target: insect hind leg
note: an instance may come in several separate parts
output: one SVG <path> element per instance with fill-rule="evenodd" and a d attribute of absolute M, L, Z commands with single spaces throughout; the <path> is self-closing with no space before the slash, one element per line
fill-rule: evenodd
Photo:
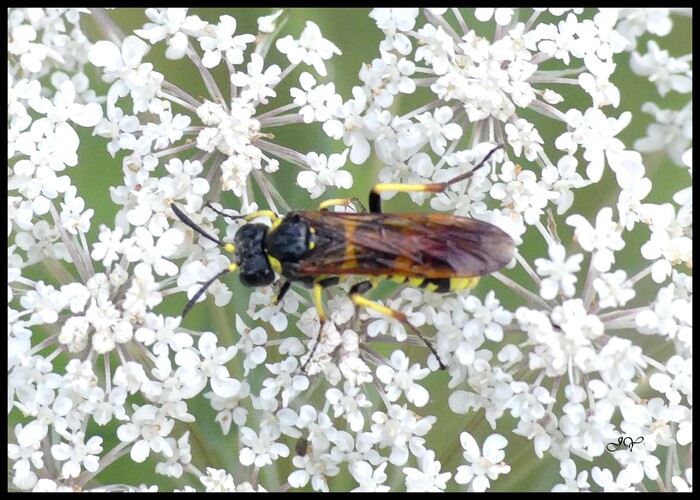
<path fill-rule="evenodd" d="M 369 197 L 369 207 L 371 213 L 382 213 L 381 206 L 381 193 L 386 191 L 409 192 L 422 192 L 439 193 L 444 191 L 451 185 L 469 178 L 478 170 L 483 167 L 496 151 L 504 147 L 500 144 L 495 147 L 480 161 L 478 165 L 469 171 L 454 178 L 448 181 L 439 183 L 419 184 L 386 183 L 375 185 L 370 192 Z"/>
<path fill-rule="evenodd" d="M 359 307 L 363 307 L 374 310 L 399 321 L 405 325 L 423 341 L 437 360 L 441 370 L 445 370 L 446 368 L 439 355 L 433 346 L 421 333 L 418 329 L 409 322 L 405 313 L 390 308 L 364 297 L 363 294 L 374 287 L 374 283 L 368 280 L 358 283 L 351 287 L 349 295 L 354 304 Z"/>

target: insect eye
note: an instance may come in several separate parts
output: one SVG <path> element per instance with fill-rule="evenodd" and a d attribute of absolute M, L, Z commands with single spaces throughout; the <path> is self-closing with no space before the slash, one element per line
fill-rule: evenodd
<path fill-rule="evenodd" d="M 242 284 L 248 287 L 257 287 L 269 285 L 274 281 L 275 277 L 273 270 L 271 269 L 267 258 L 263 255 L 252 256 L 239 263 L 240 272 L 239 277 Z"/>

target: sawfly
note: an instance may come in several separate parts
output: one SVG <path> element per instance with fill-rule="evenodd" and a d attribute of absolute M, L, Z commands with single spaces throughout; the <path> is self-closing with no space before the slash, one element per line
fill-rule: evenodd
<path fill-rule="evenodd" d="M 324 201 L 316 211 L 294 211 L 282 216 L 268 210 L 262 210 L 243 216 L 231 216 L 214 209 L 219 214 L 247 222 L 236 232 L 233 243 L 226 243 L 209 234 L 197 225 L 172 202 L 171 207 L 178 218 L 194 231 L 234 254 L 234 262 L 203 285 L 187 304 L 183 312 L 183 318 L 212 283 L 226 273 L 237 271 L 242 284 L 249 287 L 260 287 L 272 284 L 280 275 L 284 281 L 274 302 L 280 302 L 293 282 L 311 288 L 320 323 L 319 333 L 303 369 L 313 357 L 323 326 L 329 320 L 322 305 L 322 290 L 338 283 L 342 275 L 358 275 L 368 277 L 350 287 L 349 296 L 355 305 L 371 309 L 400 321 L 416 334 L 436 357 L 442 370 L 445 366 L 433 346 L 408 320 L 404 313 L 365 298 L 364 294 L 384 278 L 440 293 L 473 288 L 479 277 L 499 270 L 513 258 L 515 246 L 510 236 L 495 225 L 475 219 L 441 213 L 384 213 L 381 209 L 381 193 L 386 191 L 442 193 L 451 185 L 469 178 L 490 159 L 500 145 L 490 151 L 475 168 L 446 182 L 429 184 L 412 184 L 388 183 L 375 185 L 369 195 L 369 212 L 331 212 L 328 207 L 336 205 L 362 205 L 355 199 L 335 199 Z M 271 226 L 250 221 L 264 216 L 271 221 Z"/>

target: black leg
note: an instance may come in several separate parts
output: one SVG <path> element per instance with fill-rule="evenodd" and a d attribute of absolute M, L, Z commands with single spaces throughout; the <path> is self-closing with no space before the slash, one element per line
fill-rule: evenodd
<path fill-rule="evenodd" d="M 275 305 L 281 302 L 284 297 L 290 288 L 292 282 L 288 281 L 284 281 L 277 295 L 273 300 L 273 304 Z"/>

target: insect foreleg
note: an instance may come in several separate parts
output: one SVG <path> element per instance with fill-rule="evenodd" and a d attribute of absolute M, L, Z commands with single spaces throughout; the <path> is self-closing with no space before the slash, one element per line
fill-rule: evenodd
<path fill-rule="evenodd" d="M 241 220 L 250 221 L 258 217 L 268 217 L 273 223 L 279 220 L 281 217 L 274 212 L 270 210 L 262 210 L 258 211 L 245 215 L 240 215 L 228 214 L 223 211 L 217 209 L 210 203 L 212 202 L 207 202 L 205 205 L 219 215 L 234 220 Z"/>
<path fill-rule="evenodd" d="M 279 291 L 275 297 L 273 299 L 271 304 L 276 305 L 281 302 L 284 297 L 288 291 L 291 285 L 291 281 L 284 281 Z"/>
<path fill-rule="evenodd" d="M 319 206 L 319 210 L 327 210 L 331 206 L 346 206 L 353 205 L 359 213 L 363 213 L 367 212 L 366 208 L 359 199 L 355 197 L 349 198 L 343 198 L 331 199 L 323 201 Z"/>

